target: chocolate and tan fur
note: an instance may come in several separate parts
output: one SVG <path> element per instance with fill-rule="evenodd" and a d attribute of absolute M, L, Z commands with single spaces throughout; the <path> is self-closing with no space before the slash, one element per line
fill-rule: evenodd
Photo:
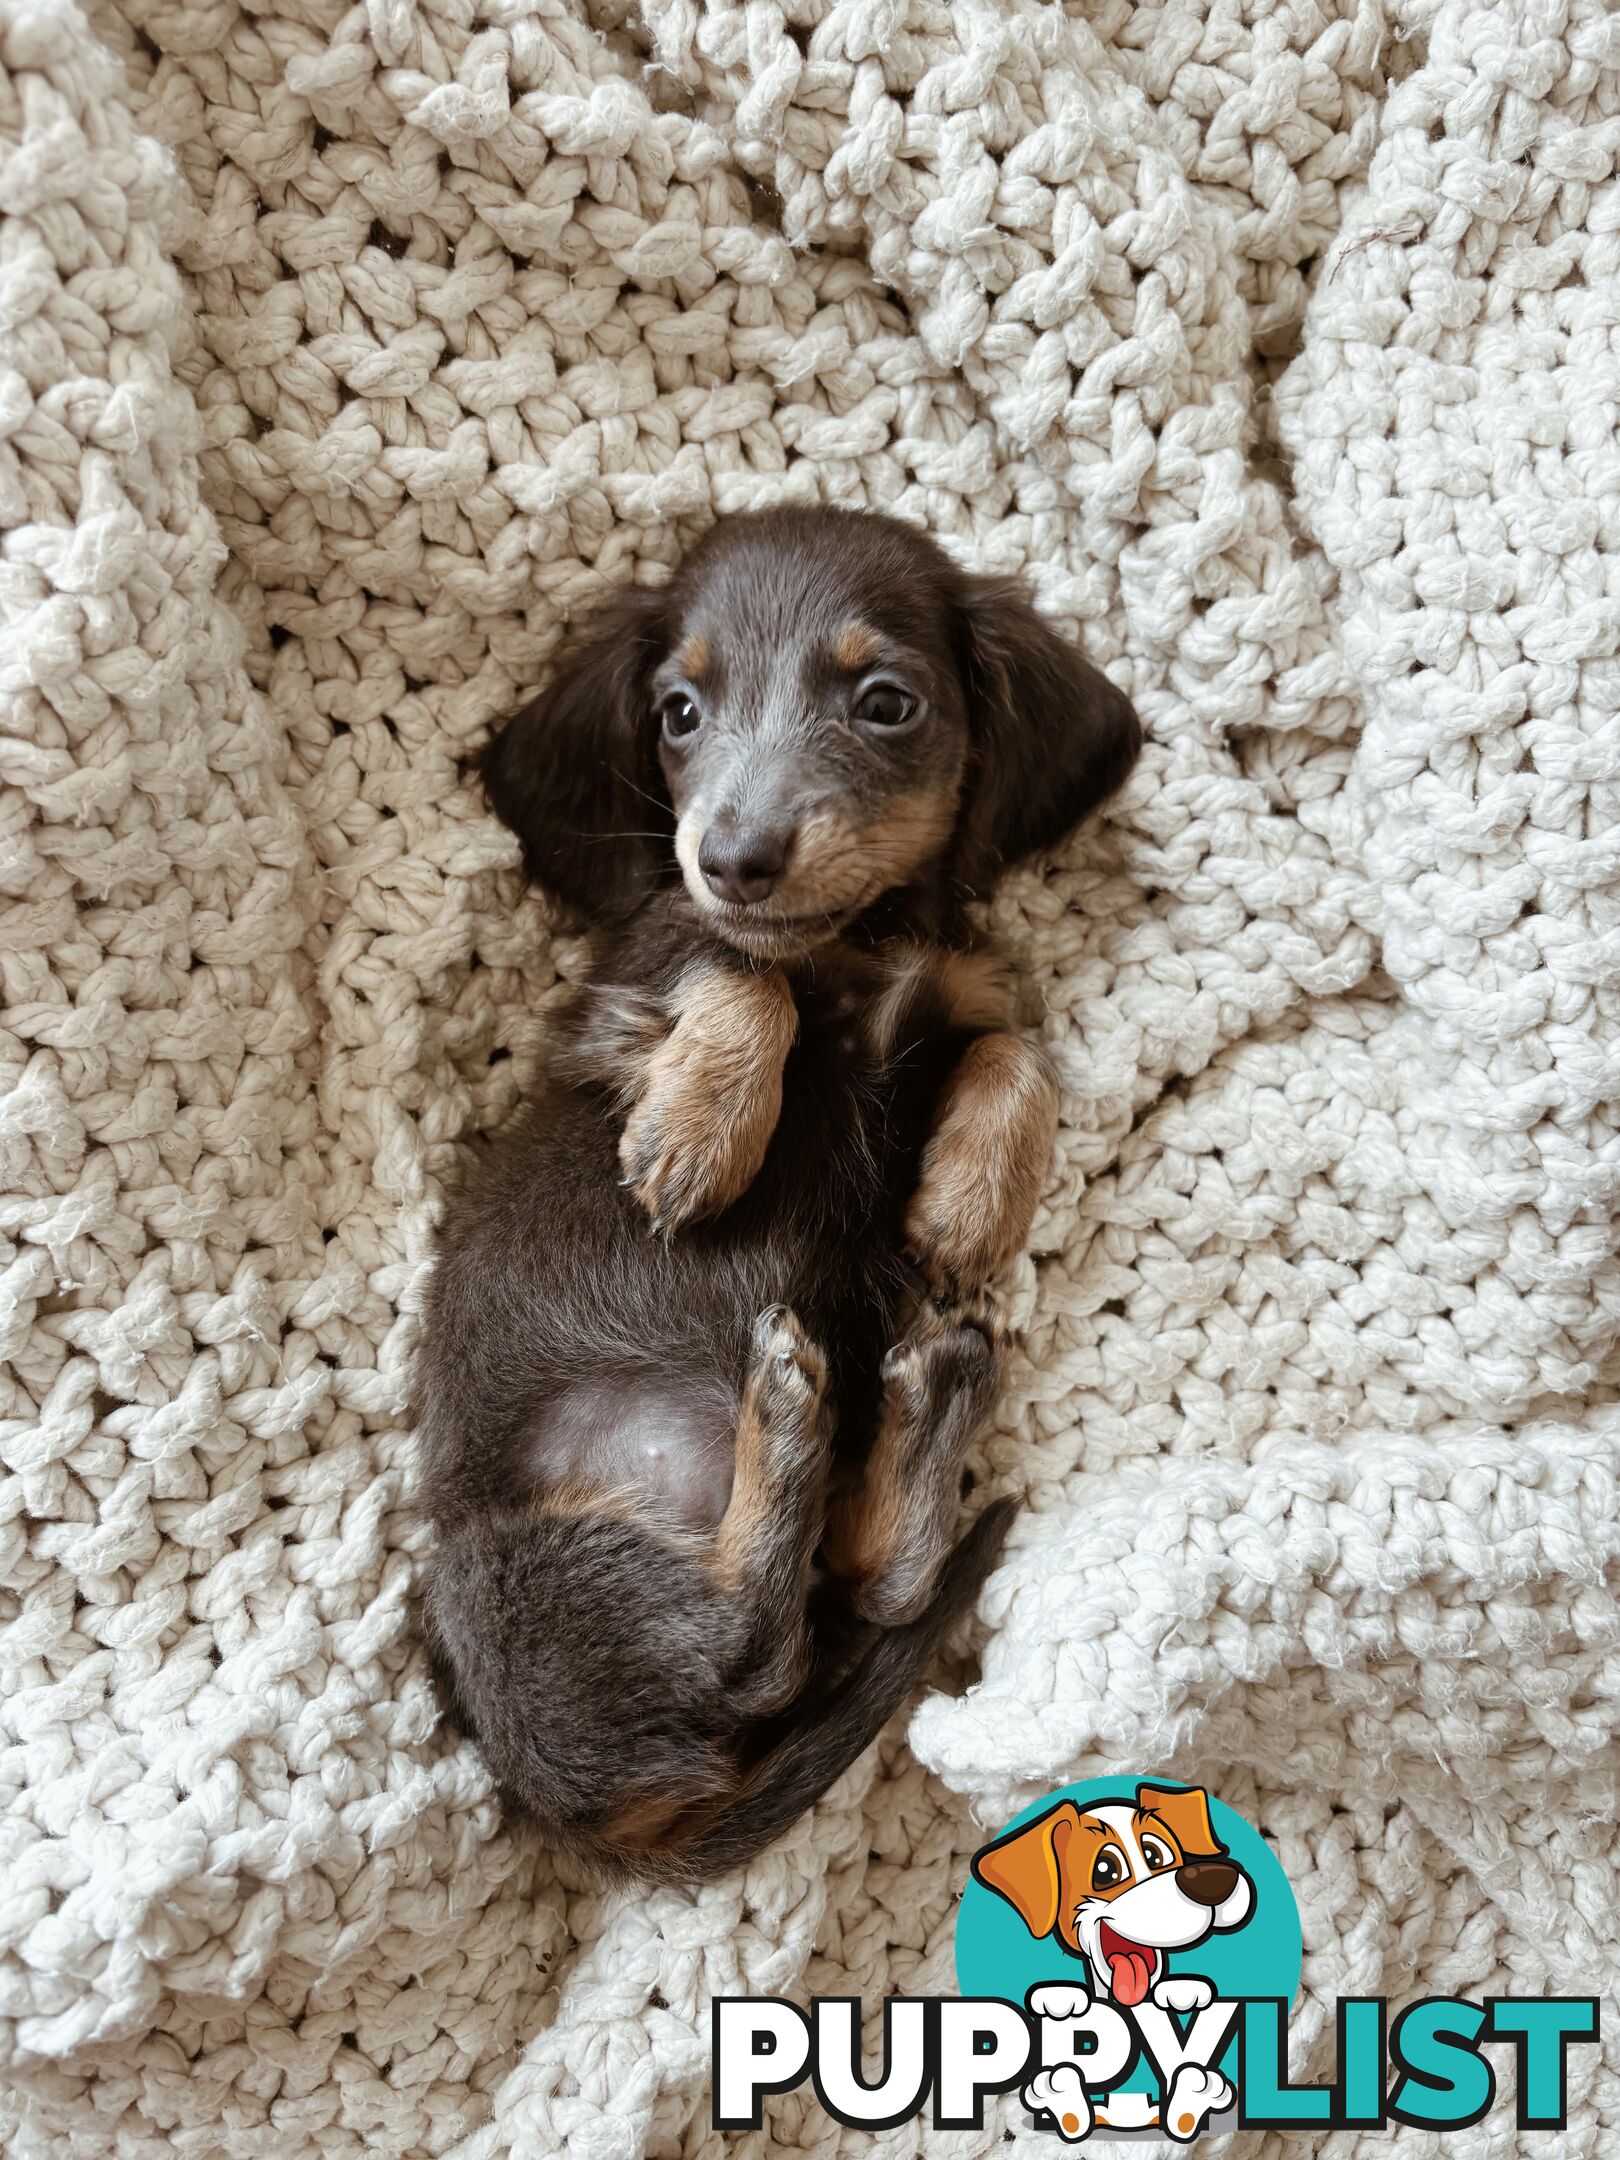
<path fill-rule="evenodd" d="M 522 838 L 531 874 L 594 926 L 594 970 L 557 1040 L 538 1096 L 472 1167 L 446 1215 L 424 1323 L 416 1396 L 429 1502 L 440 1537 L 425 1596 L 429 1633 L 452 1695 L 504 1785 L 552 1837 L 611 1869 L 694 1877 L 732 1865 L 776 1836 L 853 1760 L 909 1691 L 996 1558 L 1009 1508 L 989 1507 L 952 1550 L 963 1454 L 994 1398 L 1000 1342 L 985 1292 L 1026 1238 L 1051 1153 L 1057 1090 L 1044 1054 L 1010 1031 L 1007 986 L 963 912 L 1007 863 L 1057 839 L 1125 776 L 1139 741 L 1130 705 L 1005 582 L 968 577 L 910 528 L 867 514 L 787 510 L 723 521 L 660 590 L 624 592 L 565 658 L 550 688 L 491 744 L 483 769 L 492 804 Z"/>

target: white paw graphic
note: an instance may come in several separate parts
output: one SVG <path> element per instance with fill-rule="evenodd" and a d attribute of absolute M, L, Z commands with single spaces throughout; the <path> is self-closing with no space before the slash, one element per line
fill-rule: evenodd
<path fill-rule="evenodd" d="M 1091 2007 L 1091 1999 L 1085 1986 L 1077 1984 L 1050 1984 L 1034 1988 L 1027 1997 L 1028 2008 L 1037 2017 L 1054 2020 L 1066 2020 L 1085 2016 Z"/>
<path fill-rule="evenodd" d="M 1176 2142 L 1188 2142 L 1199 2133 L 1210 2116 L 1230 2106 L 1234 2097 L 1233 2088 L 1219 2072 L 1186 2062 L 1176 2073 L 1162 2104 L 1163 2127 Z"/>
<path fill-rule="evenodd" d="M 1208 1980 L 1198 1975 L 1174 1975 L 1165 1977 L 1156 1983 L 1151 1992 L 1151 2000 L 1155 2006 L 1166 2011 L 1183 2012 L 1198 2012 L 1214 2001 L 1214 1988 Z"/>
<path fill-rule="evenodd" d="M 1032 2114 L 1049 2116 L 1059 2135 L 1068 2143 L 1079 2143 L 1089 2136 L 1093 2125 L 1091 2104 L 1079 2071 L 1072 2065 L 1066 2064 L 1038 2074 L 1022 2091 L 1023 2104 Z"/>

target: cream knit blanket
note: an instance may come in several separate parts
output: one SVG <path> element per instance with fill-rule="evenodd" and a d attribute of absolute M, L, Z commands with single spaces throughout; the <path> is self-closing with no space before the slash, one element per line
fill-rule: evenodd
<path fill-rule="evenodd" d="M 0 2137 L 14 2159 L 708 2154 L 708 2004 L 713 1993 L 949 1988 L 953 1904 L 971 1848 L 1024 1797 L 1109 1766 L 1207 1781 L 1275 1840 L 1306 1922 L 1298 2067 L 1324 2067 L 1337 1992 L 1615 1990 L 1620 930 L 1620 20 L 1599 0 L 227 0 L 0 0 L 0 1798 Z M 933 1696 L 746 1874 L 696 1893 L 597 1897 L 501 1820 L 475 1753 L 440 1729 L 409 1610 L 420 1553 L 403 1385 L 434 1200 L 458 1135 L 506 1116 L 580 952 L 558 939 L 464 775 L 466 756 L 542 671 L 564 622 L 725 510 L 790 498 L 880 505 L 927 526 L 979 567 L 1027 571 L 1140 706 L 1150 748 L 1112 816 L 996 904 L 1067 1083 L 1061 1156 L 1018 1287 L 1025 1345 L 978 1475 L 1026 1504 L 982 1611 L 982 1687 Z M 1500 2110 L 1442 2152 L 1614 2154 L 1620 2093 L 1589 2048 L 1572 2053 L 1573 2127 L 1537 2143 Z M 796 2094 L 736 2154 L 860 2146 Z M 962 2156 L 1028 2135 L 1013 2097 L 980 2136 L 927 2141 Z"/>

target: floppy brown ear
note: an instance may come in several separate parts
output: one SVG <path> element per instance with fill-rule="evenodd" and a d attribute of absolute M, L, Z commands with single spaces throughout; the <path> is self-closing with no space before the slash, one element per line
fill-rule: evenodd
<path fill-rule="evenodd" d="M 624 918 L 640 903 L 667 859 L 673 821 L 659 768 L 648 702 L 648 678 L 665 651 L 666 595 L 633 587 L 614 598 L 564 652 L 551 685 L 495 735 L 478 758 L 489 804 L 522 841 L 528 875 L 586 916 L 603 922 Z"/>
<path fill-rule="evenodd" d="M 972 1874 L 981 1884 L 1006 1899 L 1018 1913 L 1031 1934 L 1039 1940 L 1054 1931 L 1062 1902 L 1062 1860 L 1069 1836 L 1080 1816 L 1072 1801 L 1063 1801 L 1033 1822 L 980 1850 L 972 1862 Z"/>
<path fill-rule="evenodd" d="M 1122 783 L 1141 748 L 1140 726 L 1129 699 L 1037 613 L 1023 587 L 1009 578 L 965 577 L 958 603 L 962 638 L 962 674 L 976 750 L 959 837 L 958 873 L 976 894 L 986 893 L 1004 867 L 1055 843 Z"/>
<path fill-rule="evenodd" d="M 1144 1784 L 1137 1787 L 1136 1804 L 1139 1811 L 1156 1816 L 1170 1830 L 1185 1857 L 1220 1856 L 1225 1850 L 1216 1835 L 1204 1788 L 1196 1788 L 1180 1791 Z"/>

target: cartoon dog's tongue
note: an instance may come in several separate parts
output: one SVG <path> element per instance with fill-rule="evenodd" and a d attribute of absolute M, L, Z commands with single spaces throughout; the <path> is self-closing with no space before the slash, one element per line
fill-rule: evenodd
<path fill-rule="evenodd" d="M 1104 1922 L 1099 1931 L 1099 1945 L 1110 1971 L 1112 1992 L 1117 2001 L 1128 2008 L 1143 2001 L 1148 1992 L 1158 1956 L 1157 1951 L 1130 1941 Z"/>

